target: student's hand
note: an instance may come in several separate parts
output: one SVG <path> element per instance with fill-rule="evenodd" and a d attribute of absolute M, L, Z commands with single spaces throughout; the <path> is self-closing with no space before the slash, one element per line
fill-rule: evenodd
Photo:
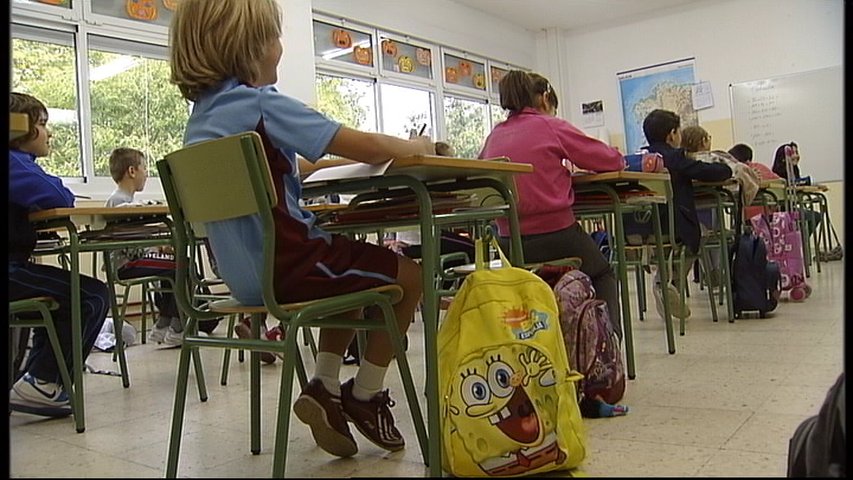
<path fill-rule="evenodd" d="M 435 145 L 430 137 L 424 136 L 419 136 L 411 139 L 410 138 L 410 142 L 414 143 L 419 150 L 418 154 L 427 155 L 435 155 Z"/>

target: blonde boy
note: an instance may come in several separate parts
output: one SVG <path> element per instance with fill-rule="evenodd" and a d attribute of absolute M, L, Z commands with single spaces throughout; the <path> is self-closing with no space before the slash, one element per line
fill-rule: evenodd
<path fill-rule="evenodd" d="M 425 136 L 409 140 L 351 129 L 329 119 L 295 99 L 279 93 L 274 86 L 278 79 L 277 69 L 283 50 L 281 42 L 281 12 L 276 0 L 185 0 L 178 5 L 170 30 L 171 79 L 193 106 L 185 136 L 185 145 L 248 131 L 256 131 L 263 139 L 272 176 L 281 199 L 273 210 L 277 239 L 275 291 L 279 302 L 302 301 L 361 290 L 386 284 L 399 284 L 405 293 L 394 309 L 401 333 L 407 331 L 422 292 L 421 271 L 415 262 L 381 247 L 330 234 L 317 227 L 315 216 L 298 205 L 302 193 L 298 172 L 328 153 L 365 163 L 378 163 L 393 157 L 434 153 L 434 145 Z M 349 429 L 347 420 L 376 445 L 391 451 L 402 449 L 405 443 L 396 426 L 389 407 L 394 404 L 382 384 L 393 353 L 387 333 L 370 331 L 364 357 L 356 376 L 341 386 L 339 376 L 343 355 L 354 335 L 354 330 L 322 329 L 314 376 L 294 404 L 295 415 L 309 426 L 319 446 L 335 456 L 346 457 L 357 453 L 357 445 Z M 250 216 L 205 225 L 221 276 L 234 296 L 244 304 L 261 304 L 261 231 Z M 309 160 L 300 166 L 296 153 Z"/>
<path fill-rule="evenodd" d="M 111 253 L 111 260 L 115 266 L 118 278 L 123 280 L 151 276 L 165 277 L 160 283 L 161 290 L 154 293 L 154 301 L 159 313 L 158 319 L 150 332 L 148 339 L 152 342 L 175 346 L 181 344 L 183 327 L 174 295 L 170 291 L 174 277 L 175 263 L 173 259 L 161 254 L 163 249 L 155 248 L 149 249 L 134 248 L 119 250 Z M 113 150 L 109 160 L 110 173 L 117 186 L 106 202 L 106 207 L 116 207 L 126 204 L 133 204 L 135 193 L 143 190 L 148 177 L 145 154 L 137 149 L 121 147 Z"/>

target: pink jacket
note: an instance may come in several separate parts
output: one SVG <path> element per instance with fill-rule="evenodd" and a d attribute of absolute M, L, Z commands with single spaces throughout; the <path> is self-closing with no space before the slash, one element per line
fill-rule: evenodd
<path fill-rule="evenodd" d="M 534 173 L 516 175 L 518 209 L 522 235 L 549 233 L 567 228 L 576 222 L 572 206 L 574 202 L 571 174 L 563 165 L 562 159 L 566 159 L 579 168 L 597 172 L 617 171 L 624 169 L 624 159 L 619 151 L 596 139 L 588 136 L 565 120 L 541 113 L 531 108 L 527 108 L 512 114 L 503 122 L 495 126 L 487 138 L 479 158 L 508 157 L 512 162 L 533 164 Z M 501 218 L 497 220 L 500 236 L 509 236 L 508 222 Z"/>

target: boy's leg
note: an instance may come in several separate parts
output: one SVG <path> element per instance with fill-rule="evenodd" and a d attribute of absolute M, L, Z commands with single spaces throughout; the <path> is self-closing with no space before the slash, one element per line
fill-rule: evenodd
<path fill-rule="evenodd" d="M 401 331 L 405 331 L 411 320 L 421 292 L 420 270 L 413 261 L 379 246 L 357 242 L 335 235 L 328 257 L 317 263 L 317 267 L 305 277 L 291 284 L 288 292 L 278 292 L 278 298 L 287 302 L 311 300 L 321 293 L 327 296 L 343 294 L 398 282 L 404 290 L 404 296 L 394 308 Z M 357 447 L 347 424 L 342 389 L 338 379 L 343 356 L 354 335 L 354 331 L 347 329 L 323 329 L 320 333 L 320 341 L 314 376 L 294 404 L 294 411 L 298 418 L 311 427 L 312 433 L 319 446 L 328 452 L 338 456 L 349 456 L 357 452 Z M 380 386 L 392 355 L 389 336 L 371 334 L 366 350 L 361 383 L 375 390 L 377 378 Z M 374 367 L 364 365 L 368 362 Z"/>
<path fill-rule="evenodd" d="M 386 331 L 375 330 L 370 332 L 362 361 L 355 377 L 351 379 L 341 386 L 342 405 L 345 417 L 354 424 L 359 431 L 376 445 L 390 451 L 400 450 L 406 445 L 401 434 L 394 424 L 394 419 L 389 407 L 394 406 L 387 389 L 383 390 L 385 375 L 394 353 L 390 337 Z M 420 266 L 406 257 L 398 256 L 398 270 L 397 281 L 403 290 L 403 297 L 393 308 L 400 333 L 405 334 L 411 323 L 422 293 L 422 278 Z"/>
<path fill-rule="evenodd" d="M 9 301 L 48 295 L 57 301 L 59 308 L 51 312 L 57 335 L 67 368 L 71 373 L 73 366 L 72 353 L 71 302 L 71 291 L 70 286 L 71 272 L 47 265 L 29 263 L 10 268 L 9 277 Z M 15 391 L 20 390 L 27 399 L 32 399 L 21 382 L 30 381 L 27 377 L 37 379 L 38 392 L 51 398 L 39 399 L 41 403 L 63 403 L 59 389 L 52 386 L 61 382 L 56 358 L 44 329 L 35 329 L 33 336 L 33 344 L 25 369 L 26 374 L 16 384 Z M 109 308 L 109 290 L 103 282 L 87 276 L 80 275 L 82 330 L 82 344 L 83 362 L 87 358 L 101 329 Z M 51 395 L 49 390 L 53 390 L 57 395 Z"/>

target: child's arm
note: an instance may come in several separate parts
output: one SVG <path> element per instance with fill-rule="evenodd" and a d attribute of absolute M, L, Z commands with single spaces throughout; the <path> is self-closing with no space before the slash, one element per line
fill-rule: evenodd
<path fill-rule="evenodd" d="M 383 134 L 364 132 L 341 126 L 327 147 L 325 153 L 333 154 L 364 163 L 373 164 L 380 163 L 389 159 L 414 155 L 435 155 L 434 145 L 429 137 L 419 137 L 409 140 Z"/>
<path fill-rule="evenodd" d="M 667 168 L 678 172 L 689 179 L 708 182 L 719 182 L 731 178 L 733 173 L 730 167 L 723 163 L 707 163 L 688 158 L 684 153 L 679 154 L 675 153 L 671 162 L 666 162 Z"/>
<path fill-rule="evenodd" d="M 70 207 L 74 207 L 74 195 L 68 188 L 64 186 L 60 178 L 46 173 L 38 164 L 31 162 L 24 162 L 10 155 L 9 174 L 9 201 L 30 209 L 44 209 Z"/>
<path fill-rule="evenodd" d="M 566 121 L 559 121 L 550 123 L 564 150 L 563 155 L 577 167 L 594 172 L 606 172 L 623 170 L 625 166 L 625 159 L 618 150 L 595 138 L 589 136 Z"/>

